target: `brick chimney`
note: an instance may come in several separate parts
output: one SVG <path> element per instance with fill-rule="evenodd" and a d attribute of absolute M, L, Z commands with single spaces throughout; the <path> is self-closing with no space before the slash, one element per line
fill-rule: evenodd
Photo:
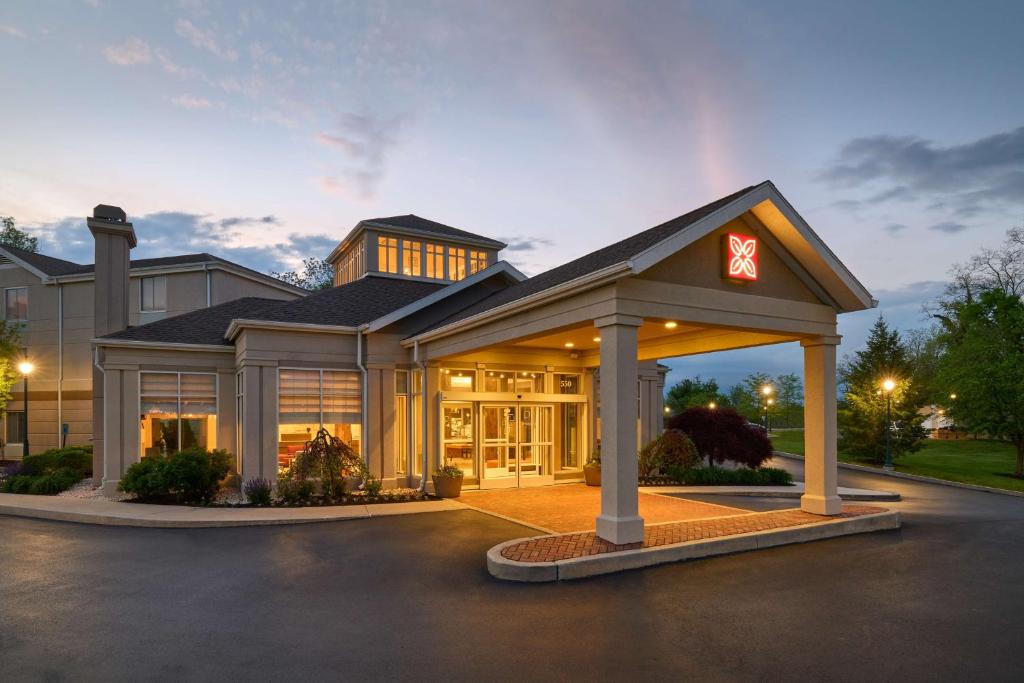
<path fill-rule="evenodd" d="M 94 335 L 98 337 L 124 329 L 129 325 L 129 268 L 130 252 L 137 244 L 135 232 L 124 211 L 119 207 L 100 204 L 94 208 L 92 217 L 87 217 L 87 225 L 95 240 L 94 277 Z M 104 374 L 94 366 L 92 387 L 93 407 L 93 466 L 94 480 L 104 474 Z"/>

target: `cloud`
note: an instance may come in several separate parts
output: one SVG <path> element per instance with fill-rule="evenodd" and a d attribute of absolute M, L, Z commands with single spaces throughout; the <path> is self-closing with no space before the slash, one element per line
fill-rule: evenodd
<path fill-rule="evenodd" d="M 205 252 L 227 259 L 261 272 L 293 270 L 301 264 L 302 259 L 312 257 L 324 258 L 338 242 L 338 237 L 325 234 L 280 233 L 281 222 L 274 214 L 257 217 L 233 216 L 219 218 L 183 211 L 160 211 L 138 216 L 130 216 L 139 240 L 138 247 L 132 251 L 132 258 L 146 258 Z M 93 262 L 94 243 L 83 217 L 68 217 L 54 222 L 26 227 L 28 231 L 40 238 L 40 251 L 48 255 L 80 263 Z"/>
<path fill-rule="evenodd" d="M 148 44 L 144 41 L 138 38 L 130 38 L 124 43 L 118 46 L 112 45 L 105 48 L 104 54 L 108 62 L 121 66 L 129 66 L 139 64 L 149 64 L 152 58 L 152 52 Z"/>
<path fill-rule="evenodd" d="M 834 187 L 847 190 L 875 189 L 866 199 L 841 200 L 871 204 L 894 200 L 922 200 L 931 202 L 929 209 L 946 211 L 963 218 L 1006 206 L 1020 206 L 1024 201 L 1024 126 L 1009 131 L 980 138 L 963 144 L 943 146 L 936 142 L 915 136 L 878 135 L 853 139 L 842 146 L 836 160 L 819 174 L 819 179 Z M 960 229 L 938 228 L 949 233 Z"/>
<path fill-rule="evenodd" d="M 187 109 L 194 110 L 206 109 L 210 108 L 213 104 L 208 98 L 193 96 L 188 94 L 184 94 L 175 97 L 171 100 L 174 105 Z"/>
<path fill-rule="evenodd" d="M 945 221 L 929 226 L 928 230 L 950 234 L 958 233 L 968 229 L 970 227 L 964 224 L 952 221 Z"/>
<path fill-rule="evenodd" d="M 179 19 L 176 24 L 176 31 L 178 35 L 187 40 L 194 46 L 208 51 L 217 56 L 232 62 L 237 60 L 238 52 L 229 48 L 223 48 L 212 31 L 202 29 L 186 19 Z"/>
<path fill-rule="evenodd" d="M 18 28 L 14 26 L 8 25 L 0 25 L 0 34 L 6 35 L 17 38 L 23 39 L 27 39 L 27 35 L 23 31 Z"/>
<path fill-rule="evenodd" d="M 377 187 L 385 172 L 387 156 L 397 143 L 397 137 L 401 122 L 396 118 L 383 118 L 352 113 L 344 113 L 338 117 L 336 127 L 329 132 L 318 132 L 313 139 L 321 145 L 340 154 L 342 166 L 336 171 L 320 178 L 320 187 L 328 193 L 360 199 L 370 199 L 375 195 Z"/>
<path fill-rule="evenodd" d="M 555 242 L 545 238 L 517 236 L 513 237 L 499 237 L 498 240 L 507 244 L 506 251 L 513 252 L 521 252 L 537 250 L 542 247 L 554 246 Z"/>
<path fill-rule="evenodd" d="M 908 229 L 907 225 L 899 223 L 893 223 L 886 225 L 883 229 L 891 235 L 896 235 Z"/>

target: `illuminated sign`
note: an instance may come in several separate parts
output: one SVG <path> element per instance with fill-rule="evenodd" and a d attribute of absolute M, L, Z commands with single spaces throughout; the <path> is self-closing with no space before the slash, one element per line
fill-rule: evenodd
<path fill-rule="evenodd" d="M 758 280 L 758 246 L 756 237 L 732 233 L 728 233 L 723 238 L 723 267 L 724 277 L 735 280 L 754 281 Z"/>

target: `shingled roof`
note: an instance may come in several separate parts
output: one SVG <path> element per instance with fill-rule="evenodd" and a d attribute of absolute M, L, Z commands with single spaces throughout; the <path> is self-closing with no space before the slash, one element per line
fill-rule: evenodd
<path fill-rule="evenodd" d="M 368 275 L 356 281 L 291 301 L 283 301 L 251 297 L 239 299 L 109 334 L 103 339 L 165 343 L 230 345 L 225 336 L 232 321 L 237 319 L 276 322 L 348 326 L 358 326 L 376 319 L 443 288 L 445 284 Z"/>
<path fill-rule="evenodd" d="M 0 245 L 5 250 L 15 257 L 50 277 L 61 277 L 92 274 L 95 269 L 94 264 L 81 264 L 5 245 Z M 141 259 L 131 259 L 129 268 L 134 269 L 196 265 L 207 263 L 219 263 L 245 272 L 264 280 L 277 279 L 242 265 L 208 253 L 196 253 L 173 256 Z M 281 282 L 282 286 L 293 287 L 296 291 L 301 292 L 300 288 Z"/>
<path fill-rule="evenodd" d="M 498 250 L 507 247 L 505 243 L 431 220 L 412 214 L 380 218 L 364 219 L 360 224 L 388 228 L 397 228 L 454 240 L 468 240 L 489 245 Z"/>
<path fill-rule="evenodd" d="M 605 247 L 504 289 L 421 331 L 426 332 L 541 292 L 620 263 L 627 261 L 675 234 L 687 228 L 722 207 L 738 199 L 759 186 L 750 186 L 739 191 L 710 203 L 669 221 Z"/>

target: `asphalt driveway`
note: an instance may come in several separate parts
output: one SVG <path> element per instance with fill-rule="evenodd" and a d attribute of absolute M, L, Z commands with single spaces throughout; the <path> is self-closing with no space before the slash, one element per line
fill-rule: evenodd
<path fill-rule="evenodd" d="M 1024 639 L 1024 499 L 842 471 L 842 485 L 899 490 L 905 501 L 892 505 L 905 513 L 903 530 L 779 548 L 561 584 L 527 585 L 498 582 L 487 575 L 483 554 L 492 544 L 532 531 L 472 510 L 299 526 L 192 530 L 115 528 L 0 517 L 0 676 L 6 681 L 39 680 L 551 680 L 766 680 L 925 680 L 948 679 L 1018 680 Z"/>

